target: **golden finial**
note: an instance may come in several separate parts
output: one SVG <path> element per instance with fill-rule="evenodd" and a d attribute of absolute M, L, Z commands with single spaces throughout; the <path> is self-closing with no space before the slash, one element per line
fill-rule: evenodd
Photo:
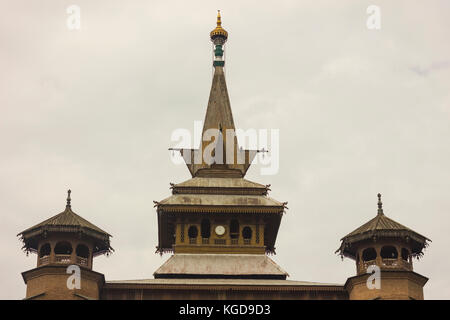
<path fill-rule="evenodd" d="M 217 24 L 216 28 L 212 31 L 211 30 L 210 36 L 211 40 L 216 44 L 221 44 L 225 43 L 228 37 L 228 34 L 226 30 L 222 28 L 221 23 L 221 19 L 220 10 L 218 10 L 217 19 Z"/>
<path fill-rule="evenodd" d="M 217 19 L 217 27 L 221 27 L 221 19 L 220 10 L 218 10 Z"/>

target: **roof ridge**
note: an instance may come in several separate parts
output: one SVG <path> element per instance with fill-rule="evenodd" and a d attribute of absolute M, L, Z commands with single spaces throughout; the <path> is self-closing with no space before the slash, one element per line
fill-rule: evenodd
<path fill-rule="evenodd" d="M 31 231 L 40 227 L 43 227 L 47 225 L 62 226 L 77 226 L 81 227 L 88 228 L 97 232 L 103 233 L 111 236 L 110 234 L 103 230 L 84 218 L 72 211 L 71 207 L 67 206 L 64 211 L 61 212 L 35 225 L 19 233 L 18 235 Z M 65 224 L 58 221 L 62 216 L 66 216 L 70 217 L 73 221 Z M 52 221 L 59 222 L 53 224 Z"/>

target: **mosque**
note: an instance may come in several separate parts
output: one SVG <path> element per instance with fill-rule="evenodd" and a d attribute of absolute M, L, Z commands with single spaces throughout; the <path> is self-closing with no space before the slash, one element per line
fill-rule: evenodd
<path fill-rule="evenodd" d="M 236 136 L 224 132 L 234 132 L 235 128 L 224 72 L 224 52 L 228 34 L 222 25 L 219 11 L 215 29 L 210 32 L 214 56 L 213 62 L 214 74 L 202 132 L 217 132 L 216 139 L 201 142 L 198 149 L 179 149 L 192 178 L 186 181 L 171 185 L 171 196 L 155 203 L 158 227 L 157 253 L 171 255 L 169 259 L 154 272 L 153 279 L 107 281 L 104 275 L 93 270 L 93 257 L 114 252 L 110 243 L 110 234 L 81 217 L 72 210 L 71 193 L 69 189 L 64 211 L 19 233 L 25 253 L 37 253 L 36 267 L 21 274 L 27 287 L 25 299 L 69 299 L 135 300 L 152 299 L 296 299 L 306 300 L 325 299 L 329 300 L 386 299 L 423 299 L 423 288 L 428 278 L 413 271 L 413 259 L 422 257 L 424 248 L 430 243 L 429 239 L 386 216 L 378 193 L 378 206 L 376 216 L 342 238 L 337 253 L 355 261 L 355 275 L 338 284 L 288 280 L 288 273 L 268 256 L 275 253 L 275 245 L 280 224 L 287 204 L 269 197 L 269 186 L 245 179 L 245 175 L 257 153 L 265 150 L 244 150 L 239 146 Z M 68 278 L 73 276 L 68 267 L 79 270 L 78 285 L 69 286 Z M 206 150 L 212 150 L 212 160 L 203 156 Z"/>

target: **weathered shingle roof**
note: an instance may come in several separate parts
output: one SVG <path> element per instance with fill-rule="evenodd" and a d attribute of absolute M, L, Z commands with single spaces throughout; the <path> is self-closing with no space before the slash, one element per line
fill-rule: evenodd
<path fill-rule="evenodd" d="M 356 236 L 361 234 L 370 233 L 372 234 L 377 231 L 395 231 L 397 230 L 402 231 L 408 231 L 414 233 L 419 237 L 426 239 L 426 237 L 422 236 L 411 229 L 397 222 L 383 214 L 379 214 L 369 221 L 353 231 L 341 239 L 352 237 Z"/>
<path fill-rule="evenodd" d="M 112 280 L 106 281 L 106 285 L 166 285 L 200 285 L 204 286 L 213 285 L 244 286 L 260 286 L 275 287 L 282 286 L 305 287 L 317 286 L 318 287 L 332 287 L 341 288 L 344 290 L 344 284 L 312 282 L 306 281 L 283 280 L 261 279 L 171 279 L 159 278 L 157 279 L 148 279 L 126 280 Z"/>
<path fill-rule="evenodd" d="M 101 229 L 80 216 L 73 212 L 69 206 L 64 211 L 38 224 L 23 231 L 19 234 L 27 234 L 43 227 L 47 227 L 47 229 L 58 228 L 72 227 L 77 228 L 86 228 L 99 233 L 108 236 L 112 236 Z"/>
<path fill-rule="evenodd" d="M 175 184 L 174 187 L 192 187 L 225 188 L 254 188 L 265 189 L 266 186 L 259 183 L 253 182 L 243 178 L 221 178 L 207 177 L 209 178 L 201 177 L 195 177 L 181 183 Z"/>
<path fill-rule="evenodd" d="M 284 204 L 278 201 L 266 196 L 240 195 L 206 194 L 175 194 L 159 202 L 157 207 L 161 207 L 167 205 L 190 205 L 213 206 L 260 206 L 279 207 L 283 211 Z"/>
<path fill-rule="evenodd" d="M 202 277 L 238 277 L 243 278 L 248 277 L 259 278 L 270 277 L 284 279 L 289 275 L 271 259 L 263 254 L 175 254 L 166 261 L 154 274 L 155 278 L 183 277 L 187 278 Z"/>
<path fill-rule="evenodd" d="M 428 246 L 427 242 L 431 240 L 426 237 L 403 225 L 386 216 L 383 211 L 381 200 L 381 194 L 378 194 L 379 199 L 378 206 L 378 214 L 372 219 L 345 236 L 341 240 L 341 245 L 336 252 L 340 252 L 341 255 L 348 256 L 354 258 L 355 256 L 355 250 L 353 244 L 364 240 L 376 238 L 402 238 L 409 239 L 412 244 L 412 254 L 414 255 L 421 256 L 423 248 Z"/>
<path fill-rule="evenodd" d="M 21 238 L 24 244 L 23 248 L 28 251 L 36 251 L 39 237 L 44 236 L 50 232 L 82 233 L 83 234 L 94 239 L 96 244 L 94 250 L 94 254 L 99 254 L 109 252 L 113 250 L 110 246 L 110 239 L 111 235 L 75 213 L 72 211 L 70 203 L 70 189 L 68 193 L 69 194 L 66 207 L 64 211 L 36 225 L 25 230 L 18 234 Z"/>

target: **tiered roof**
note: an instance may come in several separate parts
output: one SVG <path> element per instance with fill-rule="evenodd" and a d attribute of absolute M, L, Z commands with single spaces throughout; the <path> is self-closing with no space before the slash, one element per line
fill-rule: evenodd
<path fill-rule="evenodd" d="M 82 234 L 94 240 L 96 245 L 94 247 L 94 255 L 96 255 L 113 251 L 112 247 L 110 245 L 110 239 L 111 235 L 75 213 L 72 211 L 71 206 L 70 190 L 68 190 L 68 194 L 66 206 L 64 211 L 38 224 L 25 230 L 18 234 L 23 242 L 23 249 L 28 252 L 29 251 L 36 252 L 39 238 L 45 237 L 50 233 L 73 233 Z"/>
<path fill-rule="evenodd" d="M 378 212 L 375 217 L 350 233 L 341 239 L 341 245 L 337 251 L 342 255 L 354 258 L 356 254 L 354 244 L 358 243 L 358 242 L 370 239 L 393 238 L 399 238 L 411 241 L 412 245 L 412 256 L 421 256 L 423 253 L 423 249 L 428 246 L 428 241 L 432 241 L 424 236 L 401 224 L 386 216 L 383 211 L 381 199 L 381 194 L 378 194 Z"/>

